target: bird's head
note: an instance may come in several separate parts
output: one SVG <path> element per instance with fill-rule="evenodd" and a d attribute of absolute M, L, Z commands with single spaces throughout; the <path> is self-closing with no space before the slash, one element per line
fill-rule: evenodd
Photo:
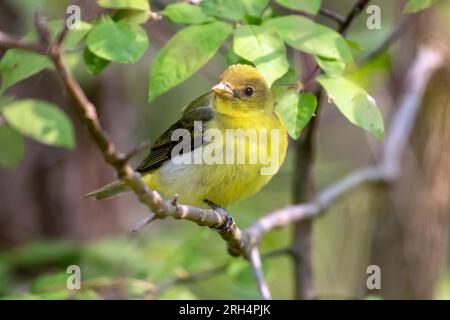
<path fill-rule="evenodd" d="M 274 106 L 272 94 L 263 75 L 255 68 L 251 66 L 242 64 L 236 64 L 227 68 L 221 76 L 219 83 L 212 88 L 214 94 L 215 106 L 218 111 L 225 114 L 235 114 L 250 113 L 260 111 L 273 111 Z"/>

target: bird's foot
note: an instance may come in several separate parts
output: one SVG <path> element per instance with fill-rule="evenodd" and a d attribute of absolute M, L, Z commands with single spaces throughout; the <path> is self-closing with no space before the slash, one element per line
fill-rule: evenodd
<path fill-rule="evenodd" d="M 204 203 L 205 203 L 209 206 L 217 213 L 224 217 L 225 217 L 225 223 L 224 223 L 219 227 L 215 229 L 217 229 L 219 233 L 224 234 L 230 232 L 232 227 L 234 224 L 234 220 L 232 216 L 227 209 L 224 208 L 205 198 Z"/>

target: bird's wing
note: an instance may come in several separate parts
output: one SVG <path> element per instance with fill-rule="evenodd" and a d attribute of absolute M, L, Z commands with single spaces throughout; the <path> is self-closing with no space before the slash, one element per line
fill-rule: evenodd
<path fill-rule="evenodd" d="M 181 142 L 171 140 L 172 134 L 176 129 L 184 129 L 188 130 L 191 136 L 191 145 L 189 149 L 191 151 L 200 146 L 203 141 L 203 137 L 194 137 L 194 121 L 201 121 L 204 129 L 204 126 L 207 121 L 211 120 L 215 112 L 211 106 L 212 93 L 208 93 L 193 101 L 193 102 L 183 109 L 182 118 L 174 124 L 158 138 L 152 146 L 149 153 L 141 163 L 137 166 L 136 171 L 143 173 L 152 171 L 160 167 L 165 162 L 171 158 L 171 152 L 174 147 Z"/>

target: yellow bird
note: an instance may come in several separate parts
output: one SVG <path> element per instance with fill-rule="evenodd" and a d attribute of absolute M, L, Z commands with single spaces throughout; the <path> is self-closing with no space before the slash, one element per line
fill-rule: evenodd
<path fill-rule="evenodd" d="M 180 203 L 200 207 L 211 206 L 224 207 L 244 197 L 255 193 L 268 183 L 284 161 L 287 148 L 287 136 L 285 128 L 275 109 L 271 91 L 264 78 L 253 66 L 238 64 L 227 68 L 211 91 L 199 97 L 183 109 L 182 117 L 157 139 L 147 156 L 136 168 L 150 188 L 158 191 L 166 198 L 171 198 L 178 193 Z M 129 187 L 121 181 L 116 181 L 85 196 L 92 196 L 98 200 L 109 198 L 125 191 L 129 191 Z"/>

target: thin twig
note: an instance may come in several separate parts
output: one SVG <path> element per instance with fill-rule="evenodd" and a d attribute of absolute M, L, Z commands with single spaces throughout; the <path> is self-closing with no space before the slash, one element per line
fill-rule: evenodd
<path fill-rule="evenodd" d="M 136 233 L 146 226 L 158 218 L 156 216 L 155 214 L 150 214 L 149 216 L 135 224 L 132 229 L 132 233 Z"/>
<path fill-rule="evenodd" d="M 69 29 L 66 20 L 64 20 L 64 24 L 62 29 L 59 33 L 55 41 L 55 46 L 61 47 L 62 46 L 65 39 L 69 31 Z"/>
<path fill-rule="evenodd" d="M 39 43 L 34 43 L 26 41 L 11 35 L 5 33 L 0 31 L 0 45 L 2 48 L 9 49 L 13 48 L 25 50 L 36 53 L 44 55 L 46 54 L 46 47 Z"/>
<path fill-rule="evenodd" d="M 260 255 L 259 250 L 257 246 L 251 247 L 246 256 L 246 257 L 250 264 L 256 281 L 258 285 L 258 288 L 262 298 L 265 300 L 271 300 L 272 298 L 270 291 L 266 283 L 263 271 L 263 268 Z"/>
<path fill-rule="evenodd" d="M 297 178 L 294 184 L 294 202 L 299 203 L 309 201 L 314 193 L 313 167 L 316 151 L 316 143 L 318 126 L 320 119 L 320 111 L 321 105 L 319 102 L 316 114 L 317 116 L 312 119 L 302 135 L 300 140 L 296 142 L 296 172 Z M 312 249 L 313 227 L 311 219 L 301 219 L 294 225 L 294 240 L 296 256 L 294 268 L 295 276 L 295 296 L 299 299 L 312 299 L 313 295 L 313 266 Z M 352 24 L 364 7 L 368 4 L 370 0 L 358 0 L 354 5 L 343 21 L 338 23 L 337 31 L 343 35 L 348 31 Z M 321 71 L 317 63 L 303 81 L 303 86 L 308 87 L 308 83 L 314 79 L 316 74 Z M 319 87 L 315 87 L 314 93 L 320 102 L 323 90 Z"/>
<path fill-rule="evenodd" d="M 140 202 L 147 206 L 157 218 L 171 217 L 177 219 L 189 220 L 201 226 L 206 226 L 220 231 L 223 225 L 227 223 L 226 215 L 207 209 L 178 204 L 173 204 L 171 200 L 166 200 L 156 191 L 149 189 L 142 179 L 139 173 L 134 171 L 128 162 L 123 160 L 115 145 L 105 134 L 98 118 L 96 108 L 88 98 L 75 78 L 68 69 L 63 59 L 63 51 L 62 42 L 66 33 L 65 28 L 59 33 L 61 43 L 57 40 L 47 46 L 43 43 L 30 43 L 16 38 L 0 31 L 0 48 L 20 48 L 45 55 L 53 62 L 56 72 L 61 79 L 67 91 L 75 103 L 73 104 L 74 108 L 87 128 L 91 137 L 101 152 L 106 162 L 114 168 L 119 178 L 126 182 L 134 192 Z M 242 237 L 241 230 L 234 224 L 224 232 L 219 233 L 228 243 L 230 253 L 234 255 L 242 255 L 246 246 Z M 41 29 L 40 33 L 45 34 L 46 27 L 42 21 L 36 25 Z"/>
<path fill-rule="evenodd" d="M 361 13 L 364 8 L 371 0 L 358 0 L 352 8 L 348 15 L 346 17 L 343 23 L 339 25 L 338 29 L 337 31 L 343 35 L 345 35 L 358 15 Z"/>
<path fill-rule="evenodd" d="M 402 156 L 415 123 L 425 89 L 433 73 L 445 63 L 445 54 L 430 45 L 420 47 L 420 48 L 407 76 L 407 85 L 399 106 L 399 111 L 395 114 L 388 131 L 388 135 L 385 142 L 382 161 L 377 165 L 361 169 L 350 174 L 344 178 L 324 189 L 310 202 L 292 206 L 273 212 L 261 218 L 246 231 L 251 234 L 253 239 L 258 242 L 263 234 L 272 230 L 300 221 L 317 216 L 325 211 L 335 200 L 363 183 L 376 182 L 392 183 L 398 176 L 401 170 Z"/>
<path fill-rule="evenodd" d="M 145 141 L 135 147 L 124 155 L 121 156 L 121 161 L 125 163 L 129 162 L 131 159 L 143 151 L 149 148 L 151 144 L 150 145 L 150 141 Z"/>
<path fill-rule="evenodd" d="M 241 255 L 245 253 L 252 266 L 261 294 L 266 299 L 270 298 L 270 293 L 264 281 L 260 257 L 257 246 L 263 233 L 298 222 L 304 219 L 319 215 L 340 196 L 365 182 L 382 181 L 391 182 L 398 176 L 401 166 L 401 157 L 413 127 L 424 91 L 429 80 L 434 71 L 444 63 L 444 54 L 439 50 L 430 46 L 425 46 L 420 49 L 408 76 L 408 86 L 399 107 L 399 112 L 394 116 L 385 145 L 383 159 L 379 165 L 360 170 L 351 174 L 337 183 L 332 185 L 318 194 L 315 200 L 276 211 L 265 216 L 243 232 L 234 224 L 226 232 L 220 234 L 228 244 L 230 253 L 234 255 Z M 163 218 L 168 217 L 193 221 L 199 225 L 219 229 L 228 221 L 225 216 L 211 210 L 178 204 L 177 201 L 166 200 L 157 192 L 148 188 L 139 175 L 127 162 L 123 162 L 115 146 L 105 135 L 98 119 L 96 108 L 88 99 L 76 80 L 67 68 L 62 57 L 62 44 L 57 41 L 47 46 L 43 43 L 32 43 L 18 39 L 0 31 L 0 48 L 17 48 L 45 55 L 53 61 L 57 73 L 60 77 L 66 89 L 75 102 L 74 106 L 105 159 L 116 171 L 118 176 L 130 186 L 139 200 L 153 212 L 156 218 Z M 346 31 L 355 17 L 368 2 L 359 0 L 357 4 L 357 10 L 352 10 L 341 30 L 342 34 Z"/>
<path fill-rule="evenodd" d="M 36 30 L 40 41 L 43 45 L 48 47 L 50 43 L 51 39 L 51 35 L 50 31 L 47 26 L 47 20 L 45 16 L 40 15 L 39 11 L 36 11 L 35 14 L 35 20 L 34 18 L 35 26 Z"/>
<path fill-rule="evenodd" d="M 319 13 L 319 14 L 332 20 L 333 20 L 339 24 L 343 24 L 345 22 L 345 18 L 341 16 L 333 11 L 325 8 L 320 8 Z"/>

